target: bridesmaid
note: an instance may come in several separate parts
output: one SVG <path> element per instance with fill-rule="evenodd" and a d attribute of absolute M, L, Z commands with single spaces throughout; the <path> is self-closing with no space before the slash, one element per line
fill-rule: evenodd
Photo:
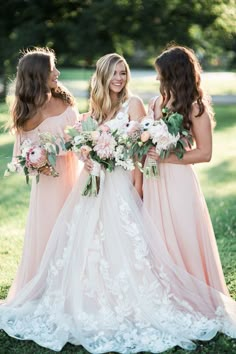
<path fill-rule="evenodd" d="M 54 52 L 46 48 L 34 48 L 36 49 L 26 51 L 19 61 L 17 71 L 15 86 L 15 97 L 12 109 L 12 128 L 16 132 L 16 136 L 13 154 L 13 158 L 20 153 L 20 145 L 24 140 L 29 138 L 33 141 L 38 142 L 38 132 L 46 132 L 63 137 L 64 135 L 64 130 L 67 125 L 73 125 L 77 119 L 78 113 L 75 107 L 74 99 L 70 92 L 57 81 L 60 74 L 55 65 L 56 58 Z M 57 158 L 56 169 L 59 173 L 59 177 L 53 178 L 50 174 L 50 170 L 42 167 L 40 180 L 38 184 L 33 179 L 30 200 L 28 217 L 26 227 L 22 258 L 18 269 L 17 274 L 8 294 L 7 301 L 15 297 L 25 284 L 30 281 L 35 274 L 39 265 L 52 229 L 59 213 L 76 180 L 78 167 L 77 158 L 71 153 L 65 153 L 61 152 Z"/>
<path fill-rule="evenodd" d="M 159 158 L 154 148 L 150 149 L 148 156 L 157 160 L 160 176 L 156 179 L 144 179 L 144 203 L 153 219 L 158 226 L 168 249 L 175 263 L 207 284 L 223 293 L 228 295 L 213 229 L 204 197 L 192 165 L 196 163 L 209 162 L 212 154 L 212 130 L 214 123 L 214 116 L 211 105 L 205 96 L 201 87 L 201 67 L 192 50 L 182 46 L 172 46 L 163 52 L 155 61 L 155 66 L 157 73 L 157 80 L 160 80 L 160 96 L 153 98 L 149 104 L 149 114 L 156 119 L 162 118 L 162 109 L 165 107 L 184 116 L 184 126 L 191 130 L 195 143 L 195 147 L 185 153 L 183 159 L 179 160 L 174 154 L 163 160 Z"/>

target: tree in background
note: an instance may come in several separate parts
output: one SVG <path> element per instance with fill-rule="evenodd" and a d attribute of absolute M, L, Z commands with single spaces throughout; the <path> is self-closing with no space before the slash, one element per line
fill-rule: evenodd
<path fill-rule="evenodd" d="M 5 98 L 7 81 L 11 74 L 15 71 L 19 50 L 32 46 L 48 46 L 54 48 L 58 56 L 59 64 L 69 66 L 92 66 L 97 58 L 106 53 L 115 51 L 125 56 L 132 65 L 149 65 L 152 60 L 168 42 L 172 41 L 193 47 L 205 61 L 213 60 L 222 57 L 227 59 L 227 63 L 220 62 L 224 64 L 235 63 L 236 53 L 235 48 L 236 44 L 236 0 L 188 0 L 136 0 L 42 0 L 9 0 L 0 4 L 0 73 L 3 89 L 0 97 Z"/>

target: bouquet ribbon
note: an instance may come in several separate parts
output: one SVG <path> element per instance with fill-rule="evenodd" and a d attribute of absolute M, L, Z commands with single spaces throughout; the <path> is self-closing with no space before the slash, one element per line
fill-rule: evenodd
<path fill-rule="evenodd" d="M 147 157 L 146 166 L 145 164 L 144 171 L 144 176 L 147 178 L 157 178 L 159 173 L 158 172 L 157 161 L 150 157 Z"/>
<path fill-rule="evenodd" d="M 91 196 L 96 197 L 99 193 L 100 189 L 100 185 L 101 179 L 100 177 L 102 169 L 101 170 L 101 165 L 97 162 L 93 160 L 93 168 L 87 180 L 84 188 L 82 192 L 82 196 Z"/>

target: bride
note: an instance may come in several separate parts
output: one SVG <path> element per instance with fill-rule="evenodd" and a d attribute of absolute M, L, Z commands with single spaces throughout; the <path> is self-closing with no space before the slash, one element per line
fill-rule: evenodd
<path fill-rule="evenodd" d="M 67 342 L 83 346 L 91 353 L 117 352 L 124 353 L 133 353 L 143 351 L 162 352 L 177 345 L 188 350 L 195 349 L 195 340 L 209 340 L 219 331 L 236 338 L 236 304 L 234 300 L 220 293 L 173 264 L 157 228 L 151 221 L 141 202 L 141 178 L 137 170 L 134 176 L 119 167 L 114 172 L 101 173 L 101 187 L 97 197 L 85 197 L 80 195 L 81 185 L 88 175 L 85 169 L 79 181 L 72 191 L 56 222 L 38 272 L 34 278 L 22 290 L 17 298 L 0 306 L 0 328 L 6 331 L 10 336 L 23 340 L 28 339 L 55 351 L 60 351 Z M 92 116 L 100 122 L 105 123 L 112 128 L 117 128 L 132 119 L 138 119 L 145 115 L 143 104 L 138 97 L 130 96 L 127 86 L 130 77 L 129 68 L 124 58 L 114 53 L 106 55 L 98 60 L 95 74 L 93 75 L 90 103 Z M 85 163 L 88 169 L 92 168 L 91 161 Z"/>

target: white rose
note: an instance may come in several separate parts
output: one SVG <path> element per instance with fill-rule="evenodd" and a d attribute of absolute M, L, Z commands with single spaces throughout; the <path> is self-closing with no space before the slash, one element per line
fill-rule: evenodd
<path fill-rule="evenodd" d="M 168 137 L 169 135 L 168 129 L 166 125 L 164 124 L 160 124 L 150 127 L 149 132 L 151 136 L 152 140 L 154 144 L 158 142 L 158 140 L 162 137 Z"/>
<path fill-rule="evenodd" d="M 29 151 L 31 147 L 32 146 L 26 146 L 28 147 L 23 147 L 21 151 L 21 156 L 25 158 L 26 158 L 26 156 Z"/>
<path fill-rule="evenodd" d="M 74 143 L 75 145 L 80 144 L 84 142 L 85 142 L 85 140 L 83 136 L 79 135 L 77 136 L 75 136 L 74 139 Z"/>
<path fill-rule="evenodd" d="M 13 173 L 14 172 L 18 171 L 17 170 L 17 167 L 15 163 L 13 162 L 9 163 L 7 165 L 8 170 Z"/>
<path fill-rule="evenodd" d="M 44 146 L 44 148 L 47 150 L 45 151 L 56 153 L 56 149 L 54 144 L 47 142 Z"/>

